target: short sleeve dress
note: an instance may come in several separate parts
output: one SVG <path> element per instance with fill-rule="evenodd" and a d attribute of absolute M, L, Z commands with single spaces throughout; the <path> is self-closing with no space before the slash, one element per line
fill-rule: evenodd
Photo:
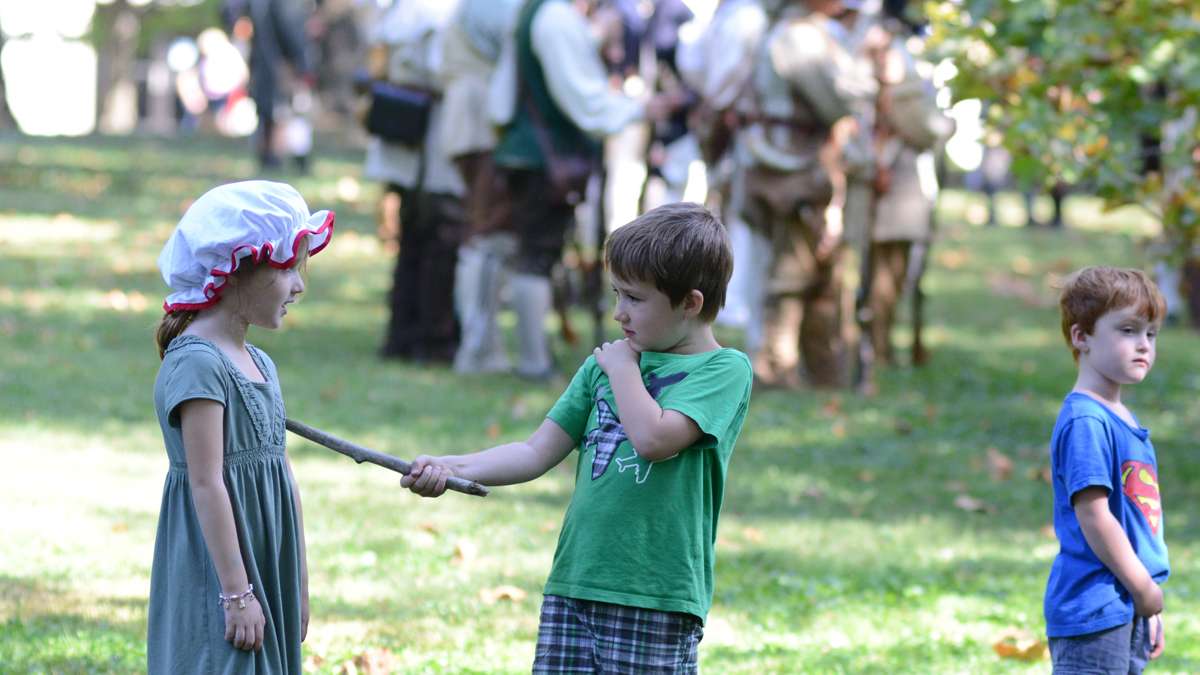
<path fill-rule="evenodd" d="M 301 672 L 300 526 L 285 454 L 285 412 L 275 366 L 266 354 L 251 345 L 248 350 L 267 382 L 254 383 L 212 342 L 187 334 L 170 342 L 155 383 L 154 401 L 169 461 L 161 505 L 152 566 L 148 624 L 148 671 L 152 674 L 214 673 L 246 675 Z M 201 530 L 191 493 L 179 413 L 181 403 L 195 399 L 209 399 L 224 404 L 224 481 L 229 494 L 245 569 L 266 617 L 265 635 L 261 652 L 237 650 L 224 637 L 224 613 L 217 600 L 221 587 Z"/>

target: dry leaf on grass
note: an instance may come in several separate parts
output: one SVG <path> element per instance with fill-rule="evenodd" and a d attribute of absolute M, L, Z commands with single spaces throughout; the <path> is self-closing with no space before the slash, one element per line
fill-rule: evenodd
<path fill-rule="evenodd" d="M 967 250 L 950 248 L 945 248 L 940 250 L 935 254 L 936 260 L 942 267 L 952 270 L 963 267 L 972 258 Z"/>
<path fill-rule="evenodd" d="M 831 426 L 831 434 L 838 439 L 843 439 L 846 435 L 846 426 L 843 420 L 837 420 Z"/>
<path fill-rule="evenodd" d="M 988 274 L 986 281 L 990 291 L 995 295 L 1003 297 L 1010 297 L 1018 299 L 1028 306 L 1033 307 L 1048 307 L 1054 304 L 1052 298 L 1041 292 L 1031 281 L 1016 277 L 1011 274 L 1000 272 Z"/>
<path fill-rule="evenodd" d="M 524 600 L 527 596 L 527 592 L 520 588 L 510 585 L 502 585 L 497 587 L 489 589 L 484 589 L 480 591 L 480 598 L 486 604 L 491 605 L 501 600 L 505 600 L 518 603 Z"/>
<path fill-rule="evenodd" d="M 842 405 L 841 398 L 837 396 L 834 396 L 822 406 L 821 410 L 824 415 L 830 417 L 836 416 L 842 414 Z"/>
<path fill-rule="evenodd" d="M 1003 632 L 993 644 L 993 649 L 999 657 L 1030 661 L 1044 660 L 1049 654 L 1047 644 L 1040 639 L 1023 630 L 1015 629 L 1010 629 Z"/>
<path fill-rule="evenodd" d="M 339 671 L 340 675 L 380 675 L 398 672 L 400 665 L 397 658 L 388 650 L 383 648 L 373 648 L 360 653 L 351 660 L 342 663 Z"/>
<path fill-rule="evenodd" d="M 1010 262 L 1010 267 L 1014 273 L 1025 275 L 1032 273 L 1034 268 L 1032 261 L 1028 257 L 1021 255 L 1017 255 Z"/>
<path fill-rule="evenodd" d="M 468 565 L 476 559 L 478 555 L 478 548 L 472 541 L 464 539 L 459 539 L 455 544 L 454 552 L 452 558 L 452 562 L 457 565 Z"/>
<path fill-rule="evenodd" d="M 964 493 L 957 496 L 954 501 L 954 505 L 958 508 L 968 512 L 994 513 L 997 508 L 981 500 Z"/>
<path fill-rule="evenodd" d="M 1007 480 L 1011 477 L 1013 470 L 1013 461 L 1005 454 L 994 447 L 988 447 L 986 453 L 988 470 L 989 474 L 994 481 L 1003 481 Z"/>

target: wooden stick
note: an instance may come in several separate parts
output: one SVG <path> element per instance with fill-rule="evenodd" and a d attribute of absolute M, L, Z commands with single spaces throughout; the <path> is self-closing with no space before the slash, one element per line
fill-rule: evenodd
<path fill-rule="evenodd" d="M 365 461 L 390 469 L 407 476 L 412 468 L 409 462 L 388 454 L 378 452 L 339 438 L 295 420 L 287 419 L 285 425 L 288 430 L 304 438 L 336 452 L 346 455 L 360 464 Z M 487 496 L 489 492 L 487 488 L 476 482 L 453 476 L 447 479 L 446 485 L 448 489 L 480 497 Z"/>

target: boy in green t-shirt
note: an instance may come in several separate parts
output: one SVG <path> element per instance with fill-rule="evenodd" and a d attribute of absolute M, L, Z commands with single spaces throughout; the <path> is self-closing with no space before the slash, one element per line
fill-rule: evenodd
<path fill-rule="evenodd" d="M 563 523 L 542 606 L 533 672 L 695 672 L 703 622 L 712 603 L 716 530 L 729 460 L 748 408 L 753 372 L 744 353 L 718 345 L 711 325 L 723 303 L 733 263 L 725 227 L 707 210 L 695 204 L 677 203 L 655 208 L 614 232 L 604 253 L 616 296 L 615 317 L 626 337 L 599 347 L 582 365 L 541 426 L 524 442 L 509 443 L 468 455 L 417 458 L 401 485 L 425 496 L 439 496 L 451 474 L 489 485 L 517 484 L 539 477 L 579 447 L 575 489 Z"/>

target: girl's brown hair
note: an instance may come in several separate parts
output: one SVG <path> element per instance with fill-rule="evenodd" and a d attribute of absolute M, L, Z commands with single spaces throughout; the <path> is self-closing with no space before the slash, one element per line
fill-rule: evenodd
<path fill-rule="evenodd" d="M 164 358 L 166 350 L 172 340 L 180 335 L 197 316 L 199 310 L 177 310 L 173 312 L 167 312 L 160 321 L 156 331 L 156 341 L 159 353 L 160 359 Z M 238 267 L 231 276 L 239 278 L 250 277 L 261 267 L 274 266 L 265 256 L 260 260 L 255 260 L 251 257 L 243 258 Z M 303 275 L 307 270 L 307 263 L 309 255 L 308 247 L 304 246 L 297 253 L 287 268 L 298 267 Z"/>
<path fill-rule="evenodd" d="M 172 340 L 181 334 L 198 314 L 197 310 L 179 310 L 172 312 L 167 312 L 161 320 L 156 330 L 156 339 L 160 360 L 164 358 L 166 350 Z"/>

